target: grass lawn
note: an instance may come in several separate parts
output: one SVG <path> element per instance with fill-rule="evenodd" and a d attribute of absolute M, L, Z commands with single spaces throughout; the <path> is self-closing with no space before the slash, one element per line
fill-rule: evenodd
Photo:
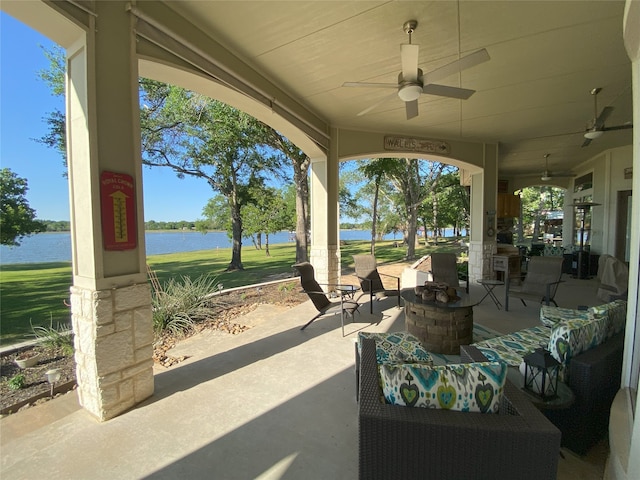
<path fill-rule="evenodd" d="M 65 304 L 69 299 L 69 288 L 72 283 L 71 262 L 2 265 L 0 277 L 0 345 L 4 346 L 32 338 L 32 325 L 56 326 L 60 323 L 70 323 L 70 309 Z M 231 258 L 231 249 L 221 249 L 148 256 L 147 262 L 156 272 L 162 285 L 171 278 L 188 276 L 194 279 L 202 275 L 212 275 L 225 289 L 268 281 L 274 275 L 293 272 L 291 266 L 295 261 L 295 245 L 291 243 L 270 245 L 271 256 L 267 257 L 264 250 L 257 250 L 251 245 L 244 246 L 242 252 L 244 271 L 224 272 Z M 376 257 L 379 263 L 385 263 L 403 261 L 406 252 L 406 248 L 395 248 L 392 241 L 376 242 Z M 348 241 L 341 245 L 342 269 L 353 270 L 352 254 L 369 253 L 370 241 Z M 416 248 L 416 258 L 435 251 L 460 251 L 459 245 L 453 240 L 448 239 L 438 245 Z"/>

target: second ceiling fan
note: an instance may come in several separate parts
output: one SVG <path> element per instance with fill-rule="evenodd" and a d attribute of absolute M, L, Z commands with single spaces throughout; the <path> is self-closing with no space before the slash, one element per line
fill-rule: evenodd
<path fill-rule="evenodd" d="M 409 44 L 401 44 L 401 57 L 402 71 L 398 74 L 398 83 L 345 82 L 343 86 L 350 87 L 393 88 L 397 91 L 361 112 L 357 115 L 366 114 L 391 97 L 397 94 L 405 103 L 407 120 L 418 116 L 418 99 L 422 93 L 459 99 L 467 99 L 476 91 L 462 88 L 443 85 L 434 83 L 454 74 L 489 60 L 489 55 L 486 49 L 482 49 L 451 63 L 425 74 L 418 66 L 418 60 L 419 46 L 411 43 L 411 36 L 418 24 L 416 20 L 409 20 L 403 24 L 403 29 L 409 36 Z"/>
<path fill-rule="evenodd" d="M 611 106 L 605 106 L 598 116 L 597 101 L 597 95 L 603 88 L 597 87 L 592 89 L 590 93 L 594 98 L 594 118 L 592 122 L 585 131 L 584 135 L 585 139 L 582 145 L 582 148 L 588 146 L 592 140 L 599 138 L 605 131 L 617 130 L 633 128 L 633 124 L 628 124 L 606 127 L 605 122 L 615 108 Z"/>

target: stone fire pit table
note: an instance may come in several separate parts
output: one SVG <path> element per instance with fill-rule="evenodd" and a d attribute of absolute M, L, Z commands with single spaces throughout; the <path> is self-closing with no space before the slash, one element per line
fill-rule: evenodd
<path fill-rule="evenodd" d="M 414 289 L 402 289 L 401 294 L 405 304 L 405 327 L 407 331 L 419 338 L 425 348 L 429 351 L 446 354 L 459 354 L 461 345 L 468 345 L 473 343 L 473 306 L 478 303 L 470 299 L 469 295 L 458 292 L 459 300 L 454 302 L 444 303 L 432 301 L 423 301 L 421 295 L 416 295 Z"/>

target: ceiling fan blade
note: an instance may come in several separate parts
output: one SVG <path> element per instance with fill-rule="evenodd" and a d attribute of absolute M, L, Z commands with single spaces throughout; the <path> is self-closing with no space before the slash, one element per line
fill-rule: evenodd
<path fill-rule="evenodd" d="M 360 82 L 344 82 L 342 86 L 345 87 L 359 87 L 382 88 L 393 88 L 397 89 L 399 85 L 390 83 L 382 83 Z"/>
<path fill-rule="evenodd" d="M 624 125 L 615 126 L 607 127 L 603 127 L 602 130 L 603 131 L 622 130 L 625 129 L 632 129 L 634 125 L 630 124 L 626 124 Z"/>
<path fill-rule="evenodd" d="M 581 147 L 585 147 L 589 145 L 590 144 L 592 140 L 588 138 L 585 138 L 583 144 L 582 143 Z"/>
<path fill-rule="evenodd" d="M 425 84 L 423 88 L 423 93 L 427 94 L 460 99 L 467 99 L 476 92 L 474 90 L 466 89 L 436 84 Z"/>
<path fill-rule="evenodd" d="M 407 120 L 409 120 L 413 118 L 418 116 L 418 100 L 413 100 L 415 101 L 405 102 L 406 108 L 406 116 Z"/>
<path fill-rule="evenodd" d="M 449 76 L 459 72 L 490 60 L 490 57 L 486 49 L 482 49 L 478 51 L 430 72 L 424 76 L 424 84 L 437 82 Z"/>
<path fill-rule="evenodd" d="M 414 44 L 401 44 L 401 52 L 402 76 L 404 81 L 415 82 L 418 78 L 418 60 L 419 46 Z"/>
<path fill-rule="evenodd" d="M 383 103 L 391 98 L 396 96 L 397 94 L 398 93 L 394 92 L 390 95 L 386 96 L 382 99 L 376 103 L 370 106 L 364 110 L 358 113 L 357 116 L 361 116 L 366 114 L 368 113 Z"/>
<path fill-rule="evenodd" d="M 606 120 L 610 115 L 612 112 L 614 108 L 610 106 L 606 106 L 602 111 L 595 121 L 595 125 L 594 125 L 596 129 L 602 129 Z"/>

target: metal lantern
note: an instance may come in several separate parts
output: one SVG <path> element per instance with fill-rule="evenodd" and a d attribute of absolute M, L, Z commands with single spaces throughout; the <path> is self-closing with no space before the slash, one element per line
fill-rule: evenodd
<path fill-rule="evenodd" d="M 532 353 L 523 358 L 525 366 L 524 379 L 524 389 L 543 400 L 548 400 L 557 397 L 557 392 L 560 363 L 544 348 L 538 348 Z"/>

